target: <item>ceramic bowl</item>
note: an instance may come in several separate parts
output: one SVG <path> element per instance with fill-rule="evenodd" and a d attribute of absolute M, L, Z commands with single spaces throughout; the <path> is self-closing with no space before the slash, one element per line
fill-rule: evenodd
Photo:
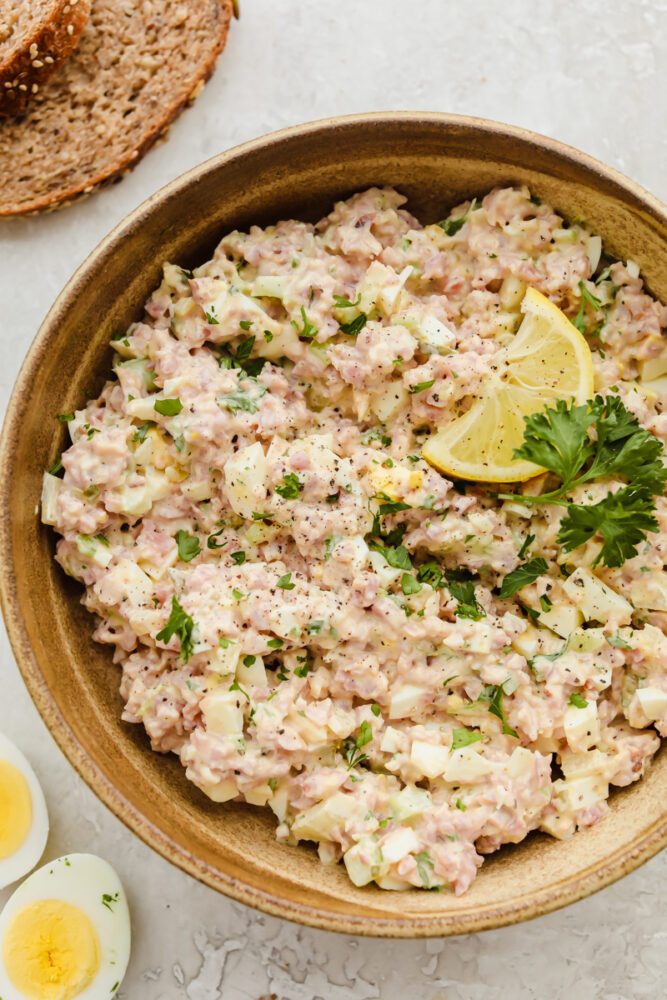
<path fill-rule="evenodd" d="M 535 833 L 518 846 L 505 847 L 487 859 L 471 889 L 463 897 L 415 890 L 401 893 L 353 887 L 342 866 L 322 867 L 312 846 L 289 847 L 276 842 L 271 811 L 238 804 L 215 805 L 186 780 L 178 758 L 151 753 L 143 728 L 120 722 L 119 669 L 112 664 L 110 650 L 91 641 L 92 620 L 79 603 L 82 589 L 53 562 L 55 535 L 40 524 L 37 509 L 43 470 L 51 466 L 64 444 L 65 432 L 52 416 L 82 406 L 90 390 L 99 390 L 110 367 L 109 334 L 138 318 L 166 259 L 188 267 L 204 261 L 226 231 L 291 218 L 317 220 L 338 199 L 371 185 L 394 185 L 409 197 L 408 207 L 424 222 L 437 221 L 463 199 L 482 194 L 494 186 L 523 182 L 567 217 L 583 217 L 612 253 L 638 262 L 653 294 L 667 301 L 667 219 L 664 207 L 636 184 L 578 151 L 526 131 L 482 120 L 435 114 L 388 113 L 328 120 L 269 135 L 207 161 L 150 197 L 108 236 L 77 271 L 54 304 L 28 352 L 9 405 L 0 450 L 0 589 L 9 635 L 27 687 L 62 751 L 99 797 L 135 833 L 166 858 L 215 889 L 269 913 L 318 927 L 360 934 L 410 937 L 453 934 L 500 926 L 542 914 L 590 894 L 640 865 L 667 843 L 667 754 L 661 753 L 642 781 L 613 795 L 609 815 L 597 825 L 563 842 Z"/>

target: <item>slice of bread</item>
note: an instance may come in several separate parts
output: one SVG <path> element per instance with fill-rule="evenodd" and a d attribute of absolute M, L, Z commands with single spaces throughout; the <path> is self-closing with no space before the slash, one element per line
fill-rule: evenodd
<path fill-rule="evenodd" d="M 230 0 L 94 0 L 88 23 L 74 52 L 29 104 L 23 116 L 0 119 L 0 216 L 18 215 L 53 208 L 89 193 L 97 186 L 117 179 L 130 170 L 165 131 L 176 116 L 196 97 L 214 69 L 217 56 L 224 46 L 233 6 Z"/>
<path fill-rule="evenodd" d="M 78 42 L 90 14 L 91 0 L 0 0 L 0 115 L 15 115 L 21 113 L 27 104 L 70 54 Z"/>

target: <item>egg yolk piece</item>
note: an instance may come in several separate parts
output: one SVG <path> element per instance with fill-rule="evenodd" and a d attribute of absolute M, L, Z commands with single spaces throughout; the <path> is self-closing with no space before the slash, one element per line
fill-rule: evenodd
<path fill-rule="evenodd" d="M 12 764 L 6 761 L 0 760 L 0 861 L 16 853 L 27 838 L 31 828 L 33 815 L 32 800 L 28 785 L 22 773 Z"/>
<path fill-rule="evenodd" d="M 80 994 L 94 979 L 99 969 L 101 950 L 96 930 L 87 915 L 76 906 L 61 900 L 41 900 L 23 907 L 11 921 L 6 933 L 3 946 L 3 958 L 8 976 L 18 991 L 29 1000 L 70 1000 Z"/>

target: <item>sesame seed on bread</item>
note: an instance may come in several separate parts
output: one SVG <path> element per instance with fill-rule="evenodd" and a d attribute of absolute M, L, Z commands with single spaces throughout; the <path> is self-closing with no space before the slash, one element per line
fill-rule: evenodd
<path fill-rule="evenodd" d="M 119 178 L 132 167 L 168 128 L 173 119 L 195 98 L 214 69 L 216 60 L 225 43 L 233 7 L 232 0 L 93 0 L 90 18 L 72 55 L 30 101 L 23 116 L 0 119 L 0 216 L 19 215 L 54 208 L 91 192 L 96 187 Z"/>
<path fill-rule="evenodd" d="M 91 0 L 0 0 L 0 115 L 16 115 L 21 113 L 27 104 L 70 54 L 78 42 L 90 14 Z"/>

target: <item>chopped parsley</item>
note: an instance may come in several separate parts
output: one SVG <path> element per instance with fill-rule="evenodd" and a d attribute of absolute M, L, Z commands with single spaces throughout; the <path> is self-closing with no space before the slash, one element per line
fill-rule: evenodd
<path fill-rule="evenodd" d="M 207 548 L 212 550 L 220 548 L 224 546 L 225 542 L 217 542 L 216 539 L 218 537 L 224 532 L 224 527 L 207 537 Z"/>
<path fill-rule="evenodd" d="M 234 680 L 230 686 L 229 691 L 239 691 L 246 699 L 249 703 L 251 701 L 250 697 L 246 691 L 241 687 L 238 681 Z M 253 659 L 254 662 L 254 656 Z"/>
<path fill-rule="evenodd" d="M 345 743 L 345 759 L 347 762 L 349 770 L 357 766 L 367 759 L 367 754 L 362 752 L 362 748 L 368 744 L 372 739 L 373 735 L 371 726 L 365 719 L 361 725 L 356 739 L 348 738 Z"/>
<path fill-rule="evenodd" d="M 295 676 L 302 678 L 306 677 L 311 667 L 311 665 L 308 659 L 307 655 L 303 656 L 297 656 L 298 665 L 295 667 L 294 672 Z"/>
<path fill-rule="evenodd" d="M 520 549 L 518 554 L 518 558 L 521 559 L 526 555 L 528 549 L 535 539 L 536 536 L 533 534 L 528 534 L 525 538 Z"/>
<path fill-rule="evenodd" d="M 318 331 L 315 325 L 309 321 L 305 311 L 305 307 L 301 306 L 300 310 L 303 326 L 300 328 L 298 324 L 295 320 L 291 320 L 291 324 L 295 329 L 300 339 L 312 340 L 317 335 Z"/>
<path fill-rule="evenodd" d="M 178 414 L 182 411 L 183 407 L 179 397 L 156 400 L 155 399 L 154 406 L 155 411 L 165 416 L 174 416 Z"/>
<path fill-rule="evenodd" d="M 255 341 L 255 336 L 247 337 L 242 341 L 237 349 L 234 359 L 237 363 L 240 363 L 248 360 L 252 351 Z"/>
<path fill-rule="evenodd" d="M 251 383 L 251 390 L 247 391 L 238 386 L 235 390 L 230 393 L 226 394 L 219 399 L 218 403 L 226 407 L 233 413 L 240 411 L 251 413 L 255 413 L 259 410 L 258 401 L 266 394 L 267 389 L 264 385 L 260 384 L 254 376 L 247 376 L 243 381 L 247 383 Z"/>
<path fill-rule="evenodd" d="M 102 905 L 108 909 L 113 912 L 113 906 L 119 899 L 119 893 L 117 892 L 113 894 L 105 893 L 102 896 Z"/>
<path fill-rule="evenodd" d="M 231 559 L 235 564 L 240 565 L 244 563 L 246 559 L 246 552 L 241 550 L 231 553 Z"/>
<path fill-rule="evenodd" d="M 455 613 L 457 617 L 477 621 L 486 616 L 486 612 L 476 599 L 473 580 L 463 577 L 463 572 L 449 571 L 445 574 L 447 588 L 451 595 L 458 603 Z"/>
<path fill-rule="evenodd" d="M 355 337 L 359 334 L 366 324 L 367 320 L 367 315 L 364 313 L 360 313 L 356 318 L 348 322 L 339 324 L 339 330 L 344 334 Z"/>
<path fill-rule="evenodd" d="M 401 545 L 397 547 L 389 546 L 383 546 L 377 543 L 371 542 L 368 547 L 381 554 L 392 568 L 401 569 L 408 571 L 412 570 L 412 564 L 407 549 Z"/>
<path fill-rule="evenodd" d="M 420 582 L 429 584 L 434 589 L 440 589 L 445 586 L 443 572 L 436 560 L 430 560 L 418 567 L 417 576 Z"/>
<path fill-rule="evenodd" d="M 575 692 L 570 695 L 568 701 L 568 705 L 576 707 L 580 709 L 585 709 L 588 705 L 587 701 L 579 692 Z"/>
<path fill-rule="evenodd" d="M 401 579 L 401 589 L 404 595 L 409 596 L 418 593 L 421 589 L 421 585 L 412 574 L 407 573 L 403 573 Z"/>
<path fill-rule="evenodd" d="M 403 501 L 392 500 L 386 493 L 382 492 L 372 496 L 371 500 L 379 501 L 378 512 L 379 516 L 383 516 L 411 509 L 411 505 Z"/>
<path fill-rule="evenodd" d="M 437 224 L 447 235 L 452 236 L 458 233 L 466 222 L 469 215 L 477 206 L 477 199 L 473 198 L 470 204 L 464 213 L 456 218 L 449 217 Z"/>
<path fill-rule="evenodd" d="M 511 597 L 519 590 L 538 579 L 540 576 L 548 572 L 548 566 L 546 561 L 542 557 L 537 557 L 523 564 L 504 577 L 499 596 L 503 598 Z"/>
<path fill-rule="evenodd" d="M 178 554 L 180 559 L 187 563 L 200 554 L 200 544 L 199 539 L 195 536 L 189 535 L 187 531 L 183 530 L 179 530 L 175 536 L 178 548 Z"/>
<path fill-rule="evenodd" d="M 413 856 L 417 864 L 418 873 L 424 887 L 427 889 L 431 888 L 431 872 L 428 870 L 434 868 L 434 862 L 429 852 L 424 850 L 414 855 Z"/>
<path fill-rule="evenodd" d="M 344 297 L 338 295 L 334 295 L 333 298 L 335 308 L 339 309 L 350 308 L 355 308 L 361 303 L 361 294 L 359 294 L 356 301 L 352 302 Z"/>
<path fill-rule="evenodd" d="M 137 428 L 134 432 L 132 440 L 135 442 L 143 443 L 146 437 L 148 430 L 155 425 L 151 422 L 146 422 Z"/>
<path fill-rule="evenodd" d="M 281 576 L 277 582 L 277 587 L 281 589 L 287 590 L 291 590 L 295 588 L 295 584 L 291 582 L 292 573 L 290 572 L 282 576 Z"/>
<path fill-rule="evenodd" d="M 283 480 L 282 485 L 277 486 L 275 490 L 284 500 L 293 500 L 298 498 L 300 492 L 304 487 L 296 473 L 290 472 L 283 476 Z"/>
<path fill-rule="evenodd" d="M 486 685 L 482 693 L 479 698 L 479 702 L 489 702 L 488 712 L 501 720 L 503 734 L 510 735 L 518 739 L 518 733 L 508 725 L 504 712 L 503 703 L 504 688 L 508 681 L 506 680 L 499 685 Z"/>
<path fill-rule="evenodd" d="M 634 648 L 626 642 L 621 636 L 618 628 L 613 635 L 607 638 L 608 644 L 615 648 L 619 648 L 625 650 L 630 650 Z"/>
<path fill-rule="evenodd" d="M 362 444 L 367 445 L 374 440 L 379 440 L 384 447 L 389 447 L 392 442 L 392 437 L 388 435 L 384 429 L 376 427 L 367 431 L 362 434 L 361 439 Z"/>
<path fill-rule="evenodd" d="M 435 379 L 431 379 L 424 382 L 415 384 L 409 387 L 409 394 L 416 394 L 428 389 L 432 387 L 435 383 Z"/>
<path fill-rule="evenodd" d="M 463 728 L 458 728 L 453 730 L 452 751 L 470 745 L 483 739 L 483 734 L 478 730 Z"/>
<path fill-rule="evenodd" d="M 172 596 L 171 611 L 168 621 L 162 630 L 156 634 L 156 639 L 167 644 L 173 636 L 177 636 L 180 642 L 180 656 L 184 663 L 188 662 L 193 652 L 194 646 L 192 635 L 194 627 L 194 621 L 184 610 L 175 596 Z"/>
<path fill-rule="evenodd" d="M 578 313 L 572 322 L 575 327 L 580 333 L 585 334 L 587 325 L 585 317 L 586 305 L 588 304 L 595 312 L 599 312 L 601 308 L 601 301 L 589 291 L 582 280 L 579 280 L 578 285 L 581 295 L 581 304 Z"/>

